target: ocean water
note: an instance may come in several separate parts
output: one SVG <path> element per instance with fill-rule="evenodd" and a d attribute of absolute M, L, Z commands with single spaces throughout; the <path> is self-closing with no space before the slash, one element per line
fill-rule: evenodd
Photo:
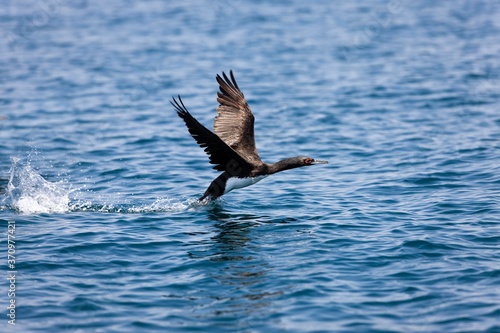
<path fill-rule="evenodd" d="M 0 332 L 500 332 L 500 4 L 496 1 L 351 1 L 184 1 L 7 0 L 0 11 L 0 182 Z M 216 105 L 216 74 L 232 69 L 256 117 L 256 141 L 262 159 L 269 162 L 300 154 L 328 160 L 330 164 L 292 170 L 267 178 L 255 186 L 234 191 L 208 206 L 195 204 L 216 174 L 168 102 L 179 93 L 194 116 L 211 129 Z"/>

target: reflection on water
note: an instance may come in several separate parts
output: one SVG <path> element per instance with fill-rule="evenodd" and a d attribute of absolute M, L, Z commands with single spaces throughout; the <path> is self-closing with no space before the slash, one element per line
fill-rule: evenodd
<path fill-rule="evenodd" d="M 261 323 L 261 318 L 268 317 L 273 310 L 273 300 L 284 293 L 280 290 L 269 291 L 267 286 L 272 278 L 273 268 L 262 255 L 263 252 L 252 238 L 252 230 L 262 224 L 258 221 L 262 217 L 242 214 L 233 214 L 216 205 L 208 211 L 208 219 L 212 221 L 216 232 L 215 236 L 211 237 L 206 259 L 212 264 L 208 265 L 206 273 L 221 286 L 219 295 L 214 296 L 216 302 L 205 315 L 216 317 L 215 321 L 222 319 L 240 332 L 249 330 Z"/>

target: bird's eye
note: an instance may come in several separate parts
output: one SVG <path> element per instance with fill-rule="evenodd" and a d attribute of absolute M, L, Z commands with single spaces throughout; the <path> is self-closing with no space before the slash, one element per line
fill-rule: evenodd
<path fill-rule="evenodd" d="M 315 161 L 311 158 L 306 158 L 308 159 L 305 159 L 304 163 L 307 165 L 311 164 L 311 163 Z"/>

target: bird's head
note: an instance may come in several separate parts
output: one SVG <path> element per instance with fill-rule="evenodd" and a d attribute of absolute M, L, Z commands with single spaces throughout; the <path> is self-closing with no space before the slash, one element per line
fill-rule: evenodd
<path fill-rule="evenodd" d="M 296 158 L 302 163 L 302 166 L 306 166 L 318 164 L 328 164 L 328 161 L 324 160 L 317 160 L 310 157 L 305 156 L 301 156 Z"/>
<path fill-rule="evenodd" d="M 328 162 L 323 160 L 316 160 L 310 157 L 304 156 L 298 156 L 296 157 L 288 158 L 280 161 L 271 165 L 270 166 L 270 173 L 274 173 L 286 170 L 307 166 L 318 164 L 328 164 Z"/>

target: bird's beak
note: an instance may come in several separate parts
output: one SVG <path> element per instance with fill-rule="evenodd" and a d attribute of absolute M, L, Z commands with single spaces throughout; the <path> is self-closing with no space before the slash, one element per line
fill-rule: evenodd
<path fill-rule="evenodd" d="M 317 164 L 328 164 L 328 161 L 324 160 L 315 160 L 311 163 L 312 165 Z"/>

